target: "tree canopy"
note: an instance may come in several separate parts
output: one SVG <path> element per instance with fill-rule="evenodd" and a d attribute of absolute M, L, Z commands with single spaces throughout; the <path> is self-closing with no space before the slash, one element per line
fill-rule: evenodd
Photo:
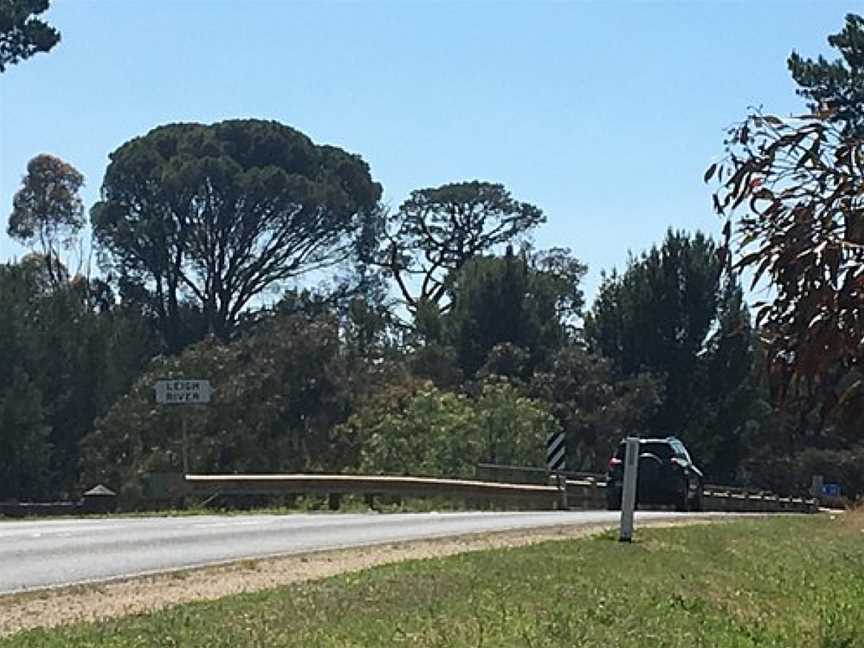
<path fill-rule="evenodd" d="M 461 369 L 465 377 L 472 377 L 486 361 L 491 350 L 497 345 L 512 344 L 528 353 L 528 366 L 532 368 L 540 364 L 571 339 L 573 319 L 581 314 L 582 296 L 580 286 L 586 267 L 570 255 L 569 249 L 533 254 L 526 252 L 517 255 L 509 246 L 504 256 L 478 256 L 466 263 L 450 283 L 450 300 L 453 306 L 443 317 L 443 338 L 456 349 Z"/>
<path fill-rule="evenodd" d="M 493 253 L 495 247 L 515 241 L 545 220 L 541 210 L 533 205 L 515 200 L 503 185 L 476 181 L 415 190 L 390 219 L 391 231 L 380 261 L 394 280 L 407 307 L 414 312 L 422 304 L 431 302 L 446 310 L 447 280 L 454 277 L 467 261 L 476 255 Z"/>
<path fill-rule="evenodd" d="M 843 29 L 839 33 L 828 36 L 828 44 L 839 51 L 841 57 L 832 61 L 820 56 L 815 60 L 803 57 L 794 51 L 786 62 L 793 77 L 800 87 L 797 91 L 799 95 L 810 100 L 809 107 L 814 114 L 824 112 L 831 121 L 839 122 L 848 130 L 860 136 L 864 134 L 864 18 L 855 14 L 847 14 Z"/>
<path fill-rule="evenodd" d="M 30 159 L 21 189 L 13 197 L 13 209 L 9 217 L 7 231 L 10 237 L 30 246 L 38 242 L 50 277 L 55 284 L 61 280 L 62 266 L 59 254 L 60 249 L 69 247 L 84 224 L 84 205 L 79 193 L 84 183 L 84 178 L 73 166 L 54 156 L 43 154 Z"/>
<path fill-rule="evenodd" d="M 211 124 L 173 124 L 157 128 L 144 136 L 131 140 L 111 154 L 100 201 L 92 208 L 92 221 L 100 258 L 107 271 L 146 288 L 152 295 L 169 349 L 178 350 L 181 302 L 188 299 L 201 311 L 208 331 L 222 339 L 230 338 L 244 309 L 266 290 L 301 274 L 349 259 L 376 224 L 381 186 L 372 180 L 367 164 L 359 157 L 332 146 L 317 145 L 300 132 L 276 122 L 257 120 L 234 120 Z"/>
<path fill-rule="evenodd" d="M 83 230 L 82 177 L 70 164 L 45 154 L 31 160 L 9 219 L 8 234 L 33 249 L 19 261 L 0 264 L 0 500 L 73 498 L 99 481 L 120 492 L 123 507 L 149 506 L 146 473 L 181 470 L 180 411 L 154 403 L 154 382 L 166 378 L 207 378 L 217 388 L 211 404 L 191 406 L 187 433 L 191 467 L 204 472 L 367 472 L 472 476 L 477 461 L 543 466 L 544 437 L 560 429 L 566 434 L 568 468 L 600 472 L 623 435 L 681 435 L 709 482 L 754 486 L 796 495 L 805 494 L 814 473 L 839 481 L 850 495 L 864 490 L 864 452 L 860 423 L 864 415 L 864 123 L 862 18 L 852 15 L 829 42 L 841 55 L 837 61 L 790 56 L 789 67 L 812 113 L 789 119 L 753 111 L 729 130 L 724 157 L 706 171 L 705 182 L 716 179 L 714 206 L 724 219 L 722 240 L 675 231 L 604 278 L 590 311 L 584 313 L 584 265 L 568 248 L 535 251 L 529 238 L 544 218 L 540 208 L 514 198 L 502 184 L 472 181 L 416 190 L 391 214 L 381 204 L 382 189 L 362 158 L 275 122 L 253 119 L 164 125 L 127 142 L 112 152 L 99 199 L 90 214 L 102 276 L 95 280 L 65 268 L 60 251 Z M 0 0 L 0 56 L 5 67 L 38 50 L 10 45 L 9 33 L 45 11 L 48 1 Z M 747 305 L 741 279 L 770 289 L 763 301 Z"/>
<path fill-rule="evenodd" d="M 694 236 L 669 230 L 661 247 L 654 247 L 639 257 L 631 257 L 625 272 L 605 277 L 592 309 L 586 320 L 586 334 L 590 343 L 596 350 L 612 360 L 623 375 L 632 376 L 646 370 L 665 376 L 665 398 L 658 414 L 655 431 L 665 434 L 679 433 L 692 415 L 694 376 L 698 361 L 718 312 L 720 267 L 713 242 L 699 232 Z"/>
<path fill-rule="evenodd" d="M 10 65 L 16 64 L 38 53 L 50 51 L 60 40 L 60 32 L 37 17 L 49 8 L 49 0 L 3 0 L 0 4 L 0 73 L 4 72 Z"/>
<path fill-rule="evenodd" d="M 726 218 L 726 253 L 736 255 L 735 268 L 753 270 L 753 286 L 767 276 L 775 294 L 772 299 L 755 303 L 757 325 L 766 341 L 769 371 L 779 396 L 801 389 L 822 391 L 825 408 L 860 417 L 864 411 L 864 382 L 860 373 L 864 358 L 864 223 L 860 188 L 863 181 L 864 141 L 826 116 L 812 115 L 791 119 L 755 113 L 729 131 L 726 158 L 706 171 L 706 181 L 716 176 L 719 186 L 714 196 L 715 209 Z"/>

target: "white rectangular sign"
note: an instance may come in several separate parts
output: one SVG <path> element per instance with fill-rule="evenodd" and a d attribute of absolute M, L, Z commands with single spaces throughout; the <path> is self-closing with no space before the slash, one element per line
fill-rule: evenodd
<path fill-rule="evenodd" d="M 166 404 L 183 404 L 210 403 L 213 390 L 208 380 L 192 380 L 178 379 L 176 380 L 165 380 L 159 381 L 155 384 L 156 402 Z"/>

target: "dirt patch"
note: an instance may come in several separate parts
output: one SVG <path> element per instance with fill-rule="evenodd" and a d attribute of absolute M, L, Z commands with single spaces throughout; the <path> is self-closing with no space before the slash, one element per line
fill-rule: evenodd
<path fill-rule="evenodd" d="M 48 627 L 144 613 L 191 601 L 211 600 L 234 594 L 256 591 L 365 569 L 373 566 L 409 560 L 448 556 L 465 552 L 504 547 L 519 547 L 551 540 L 564 540 L 598 533 L 611 527 L 605 524 L 569 526 L 479 534 L 442 539 L 397 543 L 256 560 L 243 560 L 222 566 L 174 572 L 126 580 L 0 596 L 0 636 L 38 627 Z M 641 526 L 666 526 L 706 523 L 711 520 L 643 522 Z"/>

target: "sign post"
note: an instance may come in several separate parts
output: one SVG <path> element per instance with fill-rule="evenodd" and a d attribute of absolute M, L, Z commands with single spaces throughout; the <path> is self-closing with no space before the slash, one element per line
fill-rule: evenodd
<path fill-rule="evenodd" d="M 556 476 L 556 483 L 560 492 L 562 510 L 568 508 L 566 478 L 562 473 L 566 468 L 566 453 L 565 436 L 563 432 L 551 433 L 547 438 L 546 443 L 546 459 L 547 469 Z"/>
<path fill-rule="evenodd" d="M 208 380 L 193 380 L 178 379 L 174 380 L 158 380 L 154 386 L 157 403 L 163 404 L 188 405 L 209 403 L 214 391 Z M 181 422 L 182 463 L 184 475 L 189 474 L 188 441 L 188 425 L 186 412 L 181 410 L 180 416 Z"/>
<path fill-rule="evenodd" d="M 636 492 L 639 454 L 639 439 L 635 437 L 627 437 L 625 441 L 625 456 L 620 523 L 619 542 L 631 542 L 634 528 L 634 512 L 636 504 Z"/>
<path fill-rule="evenodd" d="M 183 474 L 186 475 L 190 474 L 189 471 L 188 448 L 187 418 L 183 410 L 180 414 L 181 420 L 182 448 L 182 452 Z"/>

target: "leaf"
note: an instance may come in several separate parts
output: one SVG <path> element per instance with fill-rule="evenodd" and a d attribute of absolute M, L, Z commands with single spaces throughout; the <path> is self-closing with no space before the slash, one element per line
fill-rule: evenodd
<path fill-rule="evenodd" d="M 713 176 L 717 168 L 717 163 L 713 163 L 704 174 L 703 181 L 707 183 Z"/>
<path fill-rule="evenodd" d="M 758 283 L 762 276 L 771 264 L 771 258 L 769 257 L 763 260 L 756 272 L 753 280 L 751 283 L 750 290 L 753 290 Z"/>

